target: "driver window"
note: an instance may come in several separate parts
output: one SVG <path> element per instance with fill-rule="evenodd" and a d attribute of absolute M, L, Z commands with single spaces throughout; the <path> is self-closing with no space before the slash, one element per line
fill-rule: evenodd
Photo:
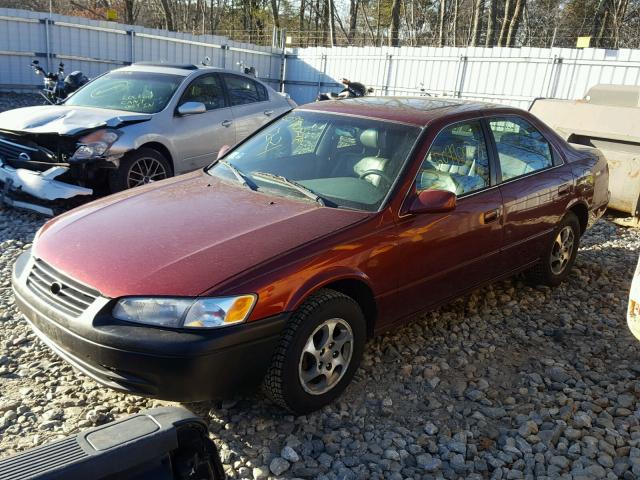
<path fill-rule="evenodd" d="M 453 124 L 442 130 L 434 140 L 422 164 L 417 177 L 417 187 L 418 191 L 429 189 L 449 190 L 459 196 L 480 190 L 490 185 L 490 178 L 489 163 L 486 146 L 480 122 L 476 121 Z"/>
<path fill-rule="evenodd" d="M 224 93 L 218 75 L 203 75 L 192 82 L 185 91 L 182 98 L 181 103 L 192 102 L 199 102 L 204 104 L 207 111 L 225 107 Z"/>

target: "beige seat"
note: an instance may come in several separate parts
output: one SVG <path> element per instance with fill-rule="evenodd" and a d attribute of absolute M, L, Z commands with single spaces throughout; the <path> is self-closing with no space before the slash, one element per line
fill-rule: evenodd
<path fill-rule="evenodd" d="M 354 172 L 359 176 L 368 171 L 379 171 L 383 173 L 390 159 L 385 156 L 386 148 L 386 135 L 381 133 L 376 129 L 366 129 L 360 135 L 360 143 L 366 148 L 376 152 L 374 156 L 368 156 L 364 157 L 355 164 L 353 168 Z M 373 174 L 369 174 L 364 178 L 375 186 L 379 185 L 381 180 L 380 176 Z"/>

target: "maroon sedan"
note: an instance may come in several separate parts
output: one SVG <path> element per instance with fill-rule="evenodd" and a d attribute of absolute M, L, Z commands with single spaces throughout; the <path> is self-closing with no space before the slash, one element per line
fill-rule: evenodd
<path fill-rule="evenodd" d="M 487 283 L 524 271 L 536 282 L 554 286 L 566 278 L 575 259 L 581 234 L 604 212 L 608 199 L 608 172 L 605 160 L 590 152 L 574 149 L 533 116 L 518 109 L 441 99 L 411 98 L 365 98 L 303 106 L 272 122 L 203 170 L 104 198 L 49 221 L 35 237 L 33 248 L 16 261 L 13 283 L 17 304 L 39 337 L 68 362 L 105 385 L 128 392 L 180 401 L 195 401 L 221 396 L 245 384 L 261 384 L 276 403 L 297 413 L 312 411 L 332 401 L 345 389 L 358 367 L 367 338 Z"/>

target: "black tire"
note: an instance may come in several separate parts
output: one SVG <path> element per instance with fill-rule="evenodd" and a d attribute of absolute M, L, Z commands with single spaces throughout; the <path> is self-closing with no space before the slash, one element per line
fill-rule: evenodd
<path fill-rule="evenodd" d="M 576 215 L 568 211 L 559 223 L 554 231 L 548 246 L 544 250 L 543 255 L 539 262 L 531 269 L 527 273 L 527 277 L 531 283 L 538 285 L 546 285 L 551 287 L 555 287 L 564 281 L 569 274 L 575 260 L 579 246 L 581 231 L 580 223 Z M 572 249 L 563 267 L 559 269 L 559 264 L 554 255 L 558 247 L 556 240 L 558 236 L 567 228 L 571 230 L 573 237 Z M 556 268 L 551 265 L 555 262 Z"/>
<path fill-rule="evenodd" d="M 158 181 L 172 176 L 172 172 L 170 164 L 163 154 L 152 148 L 146 147 L 142 147 L 123 156 L 118 169 L 111 172 L 109 178 L 109 186 L 112 193 L 121 191 L 153 181 Z M 142 175 L 148 165 L 152 175 L 148 178 Z M 140 183 L 136 184 L 139 179 Z M 156 169 L 162 169 L 162 171 Z"/>
<path fill-rule="evenodd" d="M 350 297 L 331 289 L 321 289 L 306 300 L 294 313 L 285 328 L 278 346 L 272 358 L 271 364 L 263 382 L 263 389 L 268 397 L 276 404 L 296 414 L 305 414 L 319 409 L 335 400 L 345 389 L 350 382 L 361 361 L 366 339 L 366 322 L 359 304 Z M 303 363 L 303 350 L 314 331 L 332 319 L 338 319 L 347 323 L 353 336 L 350 360 L 345 369 L 341 371 L 335 384 L 325 393 L 309 393 L 303 385 L 300 373 Z M 338 367 L 333 371 L 338 372 Z"/>

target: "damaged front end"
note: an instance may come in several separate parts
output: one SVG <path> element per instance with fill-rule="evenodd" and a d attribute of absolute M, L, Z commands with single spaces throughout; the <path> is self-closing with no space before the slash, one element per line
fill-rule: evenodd
<path fill-rule="evenodd" d="M 107 170 L 118 168 L 120 155 L 108 156 L 107 152 L 120 135 L 119 130 L 100 128 L 80 135 L 71 136 L 52 133 L 40 134 L 0 131 L 0 201 L 13 207 L 31 210 L 46 215 L 54 215 L 53 207 L 47 203 L 58 200 L 66 200 L 79 196 L 93 195 L 93 186 L 103 185 Z"/>

